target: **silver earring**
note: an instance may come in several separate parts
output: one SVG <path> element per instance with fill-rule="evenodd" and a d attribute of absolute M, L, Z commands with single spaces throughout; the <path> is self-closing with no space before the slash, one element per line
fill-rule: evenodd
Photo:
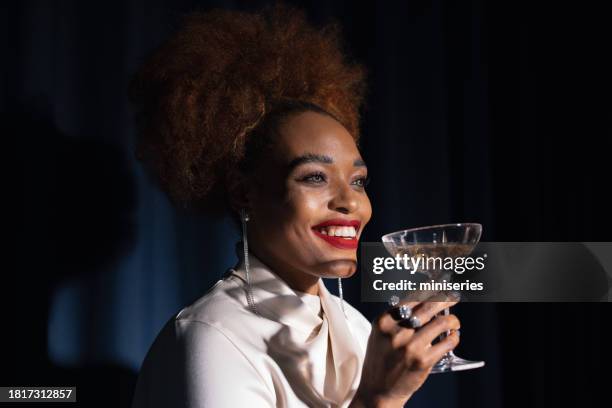
<path fill-rule="evenodd" d="M 347 317 L 346 314 L 344 306 L 343 294 L 342 279 L 343 278 L 338 278 L 338 289 L 342 311 L 345 316 L 345 318 Z"/>
<path fill-rule="evenodd" d="M 250 218 L 246 210 L 244 208 L 240 210 L 242 229 L 242 238 L 244 254 L 244 261 L 246 280 L 247 304 L 254 314 L 260 315 L 258 311 L 254 302 L 250 284 L 249 261 L 248 252 L 247 229 L 247 222 Z"/>

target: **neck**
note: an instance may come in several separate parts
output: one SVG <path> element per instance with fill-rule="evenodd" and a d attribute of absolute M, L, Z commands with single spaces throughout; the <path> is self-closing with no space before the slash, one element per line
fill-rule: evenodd
<path fill-rule="evenodd" d="M 302 271 L 292 269 L 286 265 L 280 264 L 273 258 L 257 251 L 254 248 L 249 250 L 262 262 L 266 265 L 287 284 L 291 288 L 298 291 L 315 295 L 319 295 L 319 287 L 318 282 L 320 278 Z"/>

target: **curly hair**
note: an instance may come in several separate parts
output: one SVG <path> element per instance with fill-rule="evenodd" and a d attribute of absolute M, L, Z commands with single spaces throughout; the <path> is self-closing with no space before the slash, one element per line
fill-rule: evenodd
<path fill-rule="evenodd" d="M 214 210 L 225 209 L 224 177 L 236 169 L 244 169 L 260 149 L 283 117 L 300 111 L 313 110 L 328 114 L 338 120 L 358 142 L 359 134 L 360 110 L 364 100 L 366 70 L 363 65 L 351 62 L 342 50 L 341 29 L 335 21 L 321 28 L 310 26 L 302 10 L 278 3 L 255 13 L 216 9 L 205 13 L 195 12 L 184 17 L 182 27 L 148 58 L 132 79 L 129 88 L 129 99 L 135 109 L 138 132 L 136 143 L 136 155 L 159 183 L 174 204 L 184 208 Z"/>

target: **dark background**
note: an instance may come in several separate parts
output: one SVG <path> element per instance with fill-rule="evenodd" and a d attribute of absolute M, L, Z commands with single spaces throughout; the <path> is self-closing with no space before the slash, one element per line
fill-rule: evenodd
<path fill-rule="evenodd" d="M 177 212 L 144 175 L 131 150 L 134 127 L 126 96 L 127 80 L 149 52 L 173 31 L 181 15 L 190 11 L 215 7 L 256 9 L 266 1 L 47 1 L 39 0 L 2 4 L 2 151 L 8 179 L 17 181 L 17 194 L 6 194 L 7 201 L 19 203 L 16 210 L 3 213 L 9 224 L 17 220 L 16 249 L 6 246 L 9 257 L 3 272 L 2 385 L 78 385 L 79 406 L 128 406 L 140 362 L 164 321 L 198 297 L 235 262 L 233 247 L 238 238 L 227 220 L 214 220 Z M 312 1 L 299 3 L 317 25 L 336 17 L 343 25 L 348 52 L 368 66 L 370 92 L 363 122 L 363 153 L 373 178 L 369 187 L 374 213 L 363 240 L 376 241 L 386 232 L 414 226 L 463 221 L 482 222 L 485 241 L 609 241 L 611 104 L 610 26 L 606 10 L 583 4 L 420 1 Z M 457 352 L 464 357 L 487 360 L 486 368 L 462 373 L 432 376 L 408 405 L 418 407 L 496 407 L 591 406 L 607 391 L 603 369 L 611 364 L 607 331 L 611 321 L 610 303 L 510 303 L 506 304 L 460 304 L 455 310 L 462 320 L 462 342 Z M 359 281 L 357 276 L 345 282 L 345 296 L 371 320 L 385 305 L 359 304 Z"/>

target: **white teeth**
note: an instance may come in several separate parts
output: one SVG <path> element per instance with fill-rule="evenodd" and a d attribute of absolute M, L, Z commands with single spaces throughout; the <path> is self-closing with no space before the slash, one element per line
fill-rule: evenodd
<path fill-rule="evenodd" d="M 329 226 L 318 229 L 322 234 L 330 236 L 334 236 L 348 238 L 352 238 L 356 237 L 356 228 L 351 226 Z"/>

